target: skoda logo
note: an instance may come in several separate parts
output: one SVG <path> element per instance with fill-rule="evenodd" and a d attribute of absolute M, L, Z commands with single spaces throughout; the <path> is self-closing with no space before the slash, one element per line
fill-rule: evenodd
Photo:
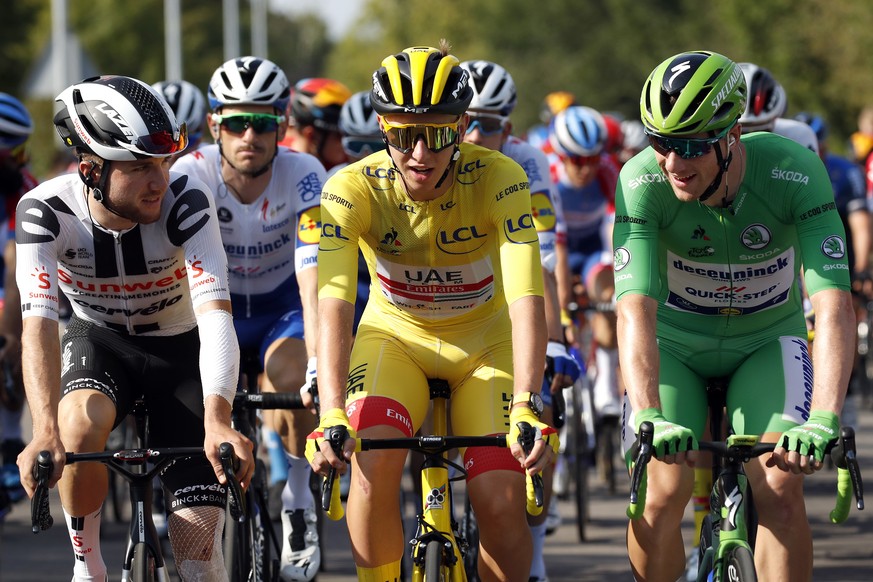
<path fill-rule="evenodd" d="M 749 226 L 742 232 L 741 239 L 742 244 L 746 247 L 753 250 L 758 250 L 767 246 L 771 240 L 771 232 L 767 227 L 761 224 L 753 224 Z"/>

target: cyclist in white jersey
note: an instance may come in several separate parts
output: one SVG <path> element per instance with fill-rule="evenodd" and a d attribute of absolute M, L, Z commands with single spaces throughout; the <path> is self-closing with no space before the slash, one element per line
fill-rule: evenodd
<path fill-rule="evenodd" d="M 66 89 L 56 98 L 54 123 L 63 142 L 78 155 L 78 174 L 64 175 L 44 183 L 24 196 L 16 209 L 17 283 L 21 291 L 23 375 L 34 426 L 33 438 L 17 460 L 28 495 L 36 488 L 32 472 L 38 452 L 48 450 L 56 467 L 48 485 L 58 485 L 75 556 L 73 582 L 107 579 L 99 544 L 101 505 L 107 493 L 106 467 L 95 463 L 64 467 L 65 451 L 103 451 L 109 432 L 123 420 L 137 398 L 143 398 L 149 411 L 150 446 L 204 446 L 207 457 L 174 464 L 162 476 L 171 513 L 168 524 L 176 564 L 182 580 L 227 581 L 221 550 L 225 497 L 217 445 L 229 440 L 241 459 L 240 480 L 247 487 L 254 470 L 251 442 L 231 428 L 230 417 L 238 370 L 238 346 L 232 323 L 226 259 L 219 246 L 218 220 L 210 193 L 202 181 L 169 170 L 171 156 L 187 146 L 187 127 L 178 125 L 168 105 L 156 91 L 140 81 L 117 75 L 89 79 Z M 61 292 L 69 298 L 74 312 L 61 343 L 58 338 L 58 300 Z M 190 491 L 211 492 L 191 496 Z"/>
<path fill-rule="evenodd" d="M 516 86 L 509 72 L 498 64 L 483 60 L 461 62 L 460 67 L 469 72 L 473 96 L 468 112 L 470 119 L 464 141 L 501 152 L 518 163 L 526 172 L 530 185 L 532 213 L 539 240 L 543 273 L 546 320 L 549 336 L 547 355 L 554 363 L 554 377 L 550 386 L 543 386 L 542 392 L 545 418 L 551 423 L 552 393 L 572 384 L 580 374 L 579 366 L 567 352 L 561 321 L 555 274 L 556 262 L 555 254 L 557 230 L 564 227 L 559 205 L 555 204 L 557 197 L 551 181 L 548 160 L 542 151 L 522 140 L 511 135 L 512 127 L 509 117 L 517 102 Z M 557 505 L 550 502 L 553 466 L 543 471 L 548 511 L 544 511 L 538 516 L 528 516 L 532 534 L 534 552 L 530 575 L 532 581 L 547 580 L 542 551 L 547 528 L 546 518 L 551 515 L 560 523 L 560 516 L 555 513 Z"/>
<path fill-rule="evenodd" d="M 263 367 L 262 390 L 284 392 L 303 389 L 305 403 L 313 403 L 308 390 L 315 375 L 315 329 L 317 313 L 317 278 L 316 259 L 319 236 L 319 200 L 325 169 L 314 156 L 278 147 L 287 125 L 284 114 L 289 98 L 289 84 L 282 70 L 269 60 L 244 56 L 224 63 L 213 75 L 207 92 L 210 105 L 209 126 L 216 143 L 178 160 L 177 168 L 204 181 L 214 193 L 223 245 L 228 257 L 231 298 L 235 315 L 235 326 L 242 350 L 256 351 Z M 281 575 L 284 580 L 310 580 L 319 568 L 320 560 L 314 500 L 309 487 L 311 469 L 304 458 L 305 437 L 315 426 L 315 416 L 307 410 L 284 411 L 271 411 L 271 423 L 283 439 L 288 466 L 286 483 L 282 496 L 283 549 Z"/>

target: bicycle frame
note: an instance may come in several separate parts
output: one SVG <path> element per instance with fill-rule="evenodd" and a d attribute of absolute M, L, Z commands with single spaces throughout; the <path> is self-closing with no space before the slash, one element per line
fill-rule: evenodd
<path fill-rule="evenodd" d="M 490 446 L 495 447 L 510 447 L 507 435 L 477 436 L 447 436 L 448 428 L 447 402 L 450 392 L 449 384 L 443 380 L 430 379 L 433 408 L 433 435 L 427 436 L 386 439 L 357 439 L 356 451 L 395 449 L 417 450 L 425 454 L 426 459 L 421 472 L 422 493 L 421 512 L 418 516 L 415 537 L 410 541 L 413 564 L 412 582 L 432 581 L 440 579 L 453 582 L 466 582 L 467 575 L 463 565 L 467 541 L 461 536 L 459 525 L 454 516 L 452 481 L 466 478 L 465 468 L 448 460 L 446 453 L 453 448 Z M 339 520 L 343 514 L 334 483 L 339 478 L 332 467 L 322 486 L 322 507 L 333 520 Z M 330 427 L 325 432 L 325 440 L 329 441 L 335 452 L 340 450 L 348 435 L 343 427 Z M 529 503 L 536 499 L 537 506 L 542 507 L 543 484 L 541 475 L 534 475 L 532 487 L 528 487 Z M 534 442 L 533 428 L 526 423 L 519 423 L 521 434 L 520 441 L 527 452 L 532 449 Z M 449 466 L 458 469 L 460 477 L 449 478 Z"/>
<path fill-rule="evenodd" d="M 122 568 L 122 582 L 143 579 L 141 575 L 152 568 L 148 559 L 154 560 L 153 579 L 159 582 L 168 582 L 169 578 L 160 543 L 152 518 L 152 502 L 153 498 L 152 479 L 169 464 L 180 458 L 204 455 L 203 449 L 196 447 L 180 447 L 176 448 L 150 449 L 145 448 L 87 453 L 66 453 L 66 465 L 81 462 L 100 462 L 129 482 L 131 513 L 128 541 Z M 51 456 L 46 452 L 40 452 L 35 469 L 38 486 L 32 501 L 32 520 L 34 533 L 50 528 L 53 520 L 49 512 L 47 480 L 52 471 Z M 144 557 L 137 553 L 141 547 L 147 553 Z M 142 572 L 136 573 L 134 568 L 142 568 Z M 150 461 L 152 466 L 146 470 L 146 465 Z M 139 565 L 135 566 L 135 556 Z"/>

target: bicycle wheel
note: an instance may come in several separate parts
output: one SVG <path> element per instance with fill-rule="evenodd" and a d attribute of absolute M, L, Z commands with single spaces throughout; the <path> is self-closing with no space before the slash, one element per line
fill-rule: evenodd
<path fill-rule="evenodd" d="M 478 525 L 468 497 L 465 502 L 465 512 L 461 524 L 461 535 L 467 544 L 467 548 L 464 554 L 464 566 L 467 576 L 468 582 L 478 582 L 479 533 L 478 532 Z"/>
<path fill-rule="evenodd" d="M 598 424 L 599 431 L 597 437 L 597 463 L 601 477 L 606 484 L 609 494 L 615 494 L 617 489 L 617 482 L 615 466 L 615 459 L 620 431 L 619 427 L 620 421 L 619 417 L 613 416 L 602 418 Z"/>
<path fill-rule="evenodd" d="M 151 551 L 147 545 L 143 543 L 139 543 L 134 548 L 134 552 L 131 564 L 131 578 L 132 582 L 156 582 L 157 576 L 154 557 Z"/>
<path fill-rule="evenodd" d="M 754 559 L 750 550 L 744 546 L 736 546 L 727 551 L 724 562 L 722 580 L 733 582 L 757 582 L 757 576 L 754 564 Z"/>
<path fill-rule="evenodd" d="M 443 558 L 442 549 L 442 544 L 436 540 L 430 540 L 426 546 L 424 582 L 448 582 L 450 579 L 450 569 Z"/>
<path fill-rule="evenodd" d="M 231 513 L 227 512 L 224 533 L 224 539 L 223 548 L 226 568 L 230 582 L 249 582 L 249 576 L 252 571 L 250 549 L 252 547 L 251 542 L 249 523 L 251 522 L 251 516 L 242 524 L 230 518 Z"/>
<path fill-rule="evenodd" d="M 588 442 L 588 434 L 583 417 L 585 413 L 582 400 L 582 386 L 578 383 L 573 391 L 573 400 L 574 412 L 572 420 L 568 419 L 568 425 L 570 429 L 568 443 L 569 454 L 568 459 L 572 470 L 574 502 L 576 507 L 576 519 L 579 541 L 583 543 L 586 539 L 586 531 L 589 518 L 589 500 L 590 496 L 588 484 L 590 453 Z"/>

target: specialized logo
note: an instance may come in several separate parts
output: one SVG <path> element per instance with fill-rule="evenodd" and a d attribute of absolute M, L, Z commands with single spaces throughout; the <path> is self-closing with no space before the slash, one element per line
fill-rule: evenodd
<path fill-rule="evenodd" d="M 842 238 L 835 235 L 833 235 L 826 238 L 821 245 L 822 252 L 828 257 L 836 260 L 843 259 L 846 253 L 845 244 Z"/>
<path fill-rule="evenodd" d="M 531 195 L 531 199 L 532 215 L 535 227 L 538 232 L 549 231 L 554 230 L 556 223 L 556 217 L 553 205 L 547 193 L 543 192 L 538 192 Z"/>
<path fill-rule="evenodd" d="M 614 271 L 616 272 L 620 271 L 626 267 L 629 263 L 631 259 L 631 254 L 625 247 L 619 247 L 615 249 L 613 258 L 614 260 Z"/>
<path fill-rule="evenodd" d="M 729 94 L 733 93 L 738 84 L 744 77 L 741 67 L 735 66 L 731 77 L 725 85 L 713 99 L 711 102 L 711 106 L 714 110 L 718 110 Z"/>
<path fill-rule="evenodd" d="M 736 515 L 743 498 L 739 491 L 738 486 L 735 486 L 731 492 L 727 494 L 723 505 L 728 509 L 728 522 L 733 526 L 731 527 L 736 528 Z"/>
<path fill-rule="evenodd" d="M 694 239 L 707 240 L 711 240 L 705 233 L 705 229 L 699 224 L 695 230 L 694 230 L 691 238 Z"/>
<path fill-rule="evenodd" d="M 674 65 L 670 70 L 673 73 L 668 80 L 668 86 L 672 87 L 675 80 L 682 75 L 682 74 L 690 69 L 690 61 L 686 60 Z"/>
<path fill-rule="evenodd" d="M 741 235 L 741 241 L 744 246 L 753 250 L 759 250 L 767 246 L 771 240 L 771 232 L 767 227 L 761 224 L 752 224 L 743 231 Z"/>
<path fill-rule="evenodd" d="M 438 488 L 433 488 L 427 496 L 424 510 L 437 509 L 443 509 L 446 498 L 446 484 L 444 484 Z"/>
<path fill-rule="evenodd" d="M 297 232 L 299 244 L 316 244 L 320 241 L 321 231 L 320 206 L 314 206 L 299 213 Z"/>

